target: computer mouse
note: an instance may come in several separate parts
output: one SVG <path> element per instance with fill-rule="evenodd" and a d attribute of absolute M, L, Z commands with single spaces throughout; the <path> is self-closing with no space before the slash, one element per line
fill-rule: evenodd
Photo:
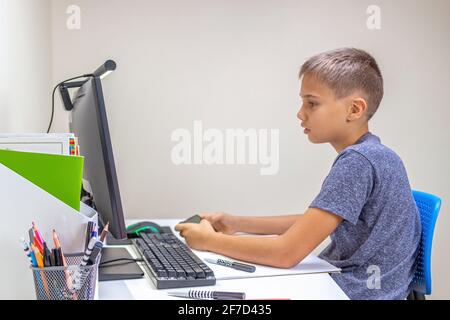
<path fill-rule="evenodd" d="M 126 228 L 128 238 L 135 238 L 139 236 L 139 233 L 163 233 L 160 231 L 162 231 L 161 227 L 157 224 L 153 222 L 147 221 L 143 221 L 130 225 Z"/>

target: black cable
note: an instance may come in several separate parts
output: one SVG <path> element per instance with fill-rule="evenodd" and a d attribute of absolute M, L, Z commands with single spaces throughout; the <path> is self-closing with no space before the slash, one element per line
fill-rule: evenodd
<path fill-rule="evenodd" d="M 50 131 L 53 120 L 54 114 L 54 97 L 56 89 L 61 85 L 66 82 L 69 81 L 81 78 L 91 77 L 95 76 L 92 74 L 85 74 L 83 75 L 67 79 L 57 84 L 54 88 L 52 94 L 52 109 L 50 122 L 47 131 L 48 134 Z"/>
<path fill-rule="evenodd" d="M 115 259 L 101 262 L 99 265 L 99 268 L 103 267 L 108 267 L 120 265 L 126 264 L 134 262 L 142 262 L 145 260 L 140 258 L 133 259 L 135 258 L 117 258 L 119 259 Z M 105 266 L 105 264 L 108 264 L 113 262 L 117 262 L 120 261 L 126 261 L 123 263 L 115 264 L 111 265 L 107 265 Z"/>

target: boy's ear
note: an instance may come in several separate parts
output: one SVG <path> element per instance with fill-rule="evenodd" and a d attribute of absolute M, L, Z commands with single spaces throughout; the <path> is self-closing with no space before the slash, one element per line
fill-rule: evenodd
<path fill-rule="evenodd" d="M 359 98 L 354 98 L 351 100 L 351 104 L 348 110 L 347 121 L 353 121 L 359 119 L 366 113 L 367 109 L 367 104 L 364 98 L 358 97 Z"/>

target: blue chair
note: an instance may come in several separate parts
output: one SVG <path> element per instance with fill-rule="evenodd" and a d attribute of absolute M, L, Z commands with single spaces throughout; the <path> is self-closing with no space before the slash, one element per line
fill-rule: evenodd
<path fill-rule="evenodd" d="M 435 195 L 413 190 L 412 193 L 420 213 L 422 232 L 419 248 L 419 253 L 416 262 L 416 270 L 412 285 L 412 290 L 408 297 L 408 300 L 425 300 L 425 295 L 431 294 L 431 285 L 432 281 L 431 276 L 431 261 L 432 245 L 434 230 L 441 204 L 441 199 Z"/>

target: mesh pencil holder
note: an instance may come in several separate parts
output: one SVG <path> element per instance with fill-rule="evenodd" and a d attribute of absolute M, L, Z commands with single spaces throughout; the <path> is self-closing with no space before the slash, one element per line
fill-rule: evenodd
<path fill-rule="evenodd" d="M 98 270 L 100 259 L 100 255 L 98 256 L 95 264 L 84 266 L 80 265 L 83 257 L 83 253 L 76 253 L 74 254 L 64 254 L 67 262 L 67 267 L 60 266 L 54 267 L 47 267 L 43 268 L 31 267 L 33 274 L 36 296 L 37 300 L 93 300 L 95 294 Z"/>

